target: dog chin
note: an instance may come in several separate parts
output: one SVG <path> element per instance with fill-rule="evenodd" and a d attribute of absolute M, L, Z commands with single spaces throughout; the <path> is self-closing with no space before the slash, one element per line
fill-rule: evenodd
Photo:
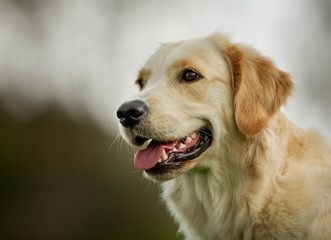
<path fill-rule="evenodd" d="M 167 172 L 159 173 L 153 173 L 149 171 L 143 171 L 143 176 L 147 179 L 156 182 L 161 182 L 170 180 L 175 178 L 189 171 L 194 168 L 201 159 L 199 158 L 200 159 L 196 159 L 193 161 L 186 161 L 184 165 L 181 168 L 172 170 L 168 170 Z"/>

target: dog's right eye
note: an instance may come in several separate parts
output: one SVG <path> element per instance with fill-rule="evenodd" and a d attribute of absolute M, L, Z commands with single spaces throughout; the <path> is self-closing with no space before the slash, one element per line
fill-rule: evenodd
<path fill-rule="evenodd" d="M 196 72 L 190 69 L 188 69 L 184 71 L 183 76 L 183 80 L 189 82 L 197 80 L 200 78 L 200 75 Z"/>
<path fill-rule="evenodd" d="M 140 90 L 142 90 L 143 86 L 143 79 L 142 78 L 138 78 L 135 82 L 139 87 Z"/>

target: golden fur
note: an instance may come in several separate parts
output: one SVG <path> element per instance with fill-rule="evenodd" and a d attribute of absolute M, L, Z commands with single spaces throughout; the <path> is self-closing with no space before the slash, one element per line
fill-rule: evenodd
<path fill-rule="evenodd" d="M 163 45 L 151 58 L 140 73 L 138 80 L 141 90 L 134 98 L 146 102 L 150 109 L 150 115 L 136 130 L 120 129 L 128 142 L 133 142 L 133 137 L 138 134 L 165 140 L 173 140 L 182 138 L 205 125 L 213 131 L 213 143 L 200 157 L 186 162 L 181 169 L 171 171 L 160 176 L 145 176 L 155 181 L 161 181 L 162 195 L 170 211 L 179 225 L 179 231 L 185 235 L 186 239 L 206 240 L 219 239 L 311 239 L 316 240 L 331 239 L 331 150 L 325 141 L 314 130 L 303 130 L 292 124 L 279 110 L 293 90 L 293 85 L 288 74 L 277 69 L 274 64 L 250 47 L 232 43 L 222 35 L 215 34 L 210 37 Z M 179 81 L 183 68 L 193 68 L 203 76 L 201 80 L 189 83 Z"/>

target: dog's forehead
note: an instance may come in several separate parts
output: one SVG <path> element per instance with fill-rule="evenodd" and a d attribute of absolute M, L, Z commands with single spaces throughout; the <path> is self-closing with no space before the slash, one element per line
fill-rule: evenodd
<path fill-rule="evenodd" d="M 175 43 L 171 43 L 163 44 L 151 57 L 146 64 L 144 68 L 151 71 L 155 70 L 158 71 L 162 68 L 167 68 L 179 60 L 188 61 L 186 60 L 195 61 L 200 61 L 207 60 L 213 57 L 213 55 L 217 55 L 217 50 L 215 46 L 208 39 L 204 38 L 194 39 Z"/>

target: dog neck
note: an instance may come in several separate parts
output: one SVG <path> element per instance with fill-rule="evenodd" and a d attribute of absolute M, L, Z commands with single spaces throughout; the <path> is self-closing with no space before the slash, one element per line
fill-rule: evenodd
<path fill-rule="evenodd" d="M 265 201 L 266 192 L 273 178 L 282 167 L 281 158 L 282 148 L 286 146 L 286 142 L 281 142 L 277 139 L 290 139 L 282 137 L 280 135 L 291 134 L 286 131 L 288 124 L 292 124 L 281 113 L 277 113 L 270 121 L 269 126 L 254 137 L 246 138 L 239 134 L 235 135 L 231 132 L 232 139 L 228 136 L 224 138 L 220 145 L 220 154 L 221 158 L 214 158 L 208 159 L 208 167 L 206 164 L 196 167 L 187 173 L 170 181 L 163 183 L 163 196 L 166 201 L 167 205 L 180 225 L 180 231 L 184 232 L 186 236 L 201 236 L 202 239 L 216 238 L 222 236 L 229 236 L 224 239 L 239 239 L 242 234 L 247 235 L 251 234 L 249 224 L 253 222 Z M 223 226 L 215 226 L 213 224 L 222 222 Z"/>

